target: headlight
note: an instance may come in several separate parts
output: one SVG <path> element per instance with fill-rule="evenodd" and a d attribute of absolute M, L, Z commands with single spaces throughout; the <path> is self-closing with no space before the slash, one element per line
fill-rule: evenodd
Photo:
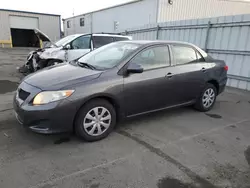
<path fill-rule="evenodd" d="M 45 104 L 56 101 L 67 98 L 68 97 L 72 95 L 74 91 L 75 90 L 64 90 L 60 91 L 45 91 L 40 93 L 36 95 L 33 101 L 33 105 L 40 105 Z"/>

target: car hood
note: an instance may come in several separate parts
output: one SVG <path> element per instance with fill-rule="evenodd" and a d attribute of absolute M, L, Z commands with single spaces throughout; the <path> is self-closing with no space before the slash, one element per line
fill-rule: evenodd
<path fill-rule="evenodd" d="M 84 68 L 74 65 L 72 65 L 68 63 L 64 63 L 56 66 L 49 67 L 30 75 L 25 78 L 24 81 L 25 82 L 33 86 L 41 89 L 42 90 L 58 90 L 68 86 L 70 86 L 87 81 L 98 78 L 102 72 L 102 71 L 93 70 Z"/>
<path fill-rule="evenodd" d="M 64 60 L 65 54 L 65 50 L 62 50 L 62 47 L 53 47 L 49 48 L 44 49 L 44 51 L 40 54 L 40 58 L 43 59 L 60 59 Z"/>
<path fill-rule="evenodd" d="M 46 42 L 51 42 L 50 38 L 48 36 L 38 29 L 34 29 L 34 31 L 37 36 L 41 41 Z"/>
<path fill-rule="evenodd" d="M 38 28 L 34 29 L 34 31 L 37 37 L 38 37 L 42 44 L 42 48 L 47 48 L 51 46 L 56 46 L 47 35 L 38 29 L 36 29 Z"/>
<path fill-rule="evenodd" d="M 63 47 L 50 47 L 52 48 L 47 48 L 43 51 L 46 53 L 50 53 L 57 52 L 63 49 L 61 48 Z"/>

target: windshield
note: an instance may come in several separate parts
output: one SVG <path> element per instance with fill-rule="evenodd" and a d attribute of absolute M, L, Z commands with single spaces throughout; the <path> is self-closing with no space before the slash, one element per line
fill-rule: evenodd
<path fill-rule="evenodd" d="M 59 48 L 59 46 L 63 46 L 67 44 L 69 42 L 75 38 L 76 38 L 76 35 L 72 35 L 65 37 L 61 39 L 55 43 L 57 47 L 58 46 Z"/>
<path fill-rule="evenodd" d="M 107 69 L 111 68 L 115 66 L 124 58 L 130 54 L 140 46 L 139 44 L 128 43 L 122 42 L 115 42 L 117 43 L 112 43 L 99 48 L 87 54 L 81 58 L 79 60 L 80 63 L 86 63 L 91 65 L 99 69 Z"/>

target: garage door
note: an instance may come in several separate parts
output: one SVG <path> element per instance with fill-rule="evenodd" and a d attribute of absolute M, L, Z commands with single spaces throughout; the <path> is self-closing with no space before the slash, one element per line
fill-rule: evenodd
<path fill-rule="evenodd" d="M 38 25 L 38 18 L 34 17 L 30 17 L 18 16 L 10 16 L 10 26 L 11 28 L 26 29 L 30 29 L 39 28 Z"/>

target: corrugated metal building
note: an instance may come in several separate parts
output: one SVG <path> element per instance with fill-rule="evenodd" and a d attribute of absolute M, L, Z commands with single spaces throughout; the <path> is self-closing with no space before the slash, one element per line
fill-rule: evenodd
<path fill-rule="evenodd" d="M 39 44 L 39 40 L 37 43 L 37 38 L 34 34 L 33 29 L 38 29 L 42 31 L 50 37 L 50 39 L 54 41 L 59 39 L 61 34 L 61 16 L 59 15 L 30 12 L 12 10 L 0 9 L 0 47 L 8 46 L 25 47 L 37 47 Z"/>
<path fill-rule="evenodd" d="M 165 0 L 136 0 L 130 2 L 115 6 L 92 12 L 87 13 L 69 18 L 64 20 L 64 27 L 65 35 L 68 35 L 78 33 L 105 32 L 117 32 L 144 25 L 170 21 L 184 20 L 189 19 L 208 18 L 212 17 L 232 15 L 245 14 L 250 14 L 250 4 L 248 3 L 235 0 Z"/>
<path fill-rule="evenodd" d="M 68 18 L 64 20 L 64 27 L 65 35 L 80 33 L 103 32 L 116 32 L 120 29 L 125 29 L 131 27 L 135 27 L 139 25 L 142 25 L 151 23 L 155 23 L 157 20 L 157 0 L 137 0 L 111 7 L 96 11 L 87 13 L 81 15 Z"/>
<path fill-rule="evenodd" d="M 168 0 L 159 0 L 158 19 L 158 23 L 162 22 L 173 21 L 192 19 L 208 18 L 222 16 L 234 15 L 245 14 L 249 14 L 250 12 L 250 4 L 241 0 L 172 0 L 173 4 L 172 5 L 168 4 Z"/>
<path fill-rule="evenodd" d="M 244 15 L 225 16 L 210 18 L 195 19 L 165 22 L 147 25 L 134 28 L 122 32 L 133 37 L 134 40 L 165 40 L 184 41 L 192 43 L 207 51 L 213 58 L 224 60 L 229 67 L 227 85 L 230 86 L 250 91 L 250 14 L 242 14 Z"/>

